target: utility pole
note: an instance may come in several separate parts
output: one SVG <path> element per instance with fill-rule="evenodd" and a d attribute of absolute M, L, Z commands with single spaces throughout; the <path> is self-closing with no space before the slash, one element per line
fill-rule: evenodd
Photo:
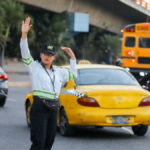
<path fill-rule="evenodd" d="M 4 57 L 3 59 L 4 56 L 3 55 L 4 53 L 2 45 L 0 45 L 0 66 L 3 67 L 3 63 Z"/>
<path fill-rule="evenodd" d="M 149 16 L 146 17 L 146 22 L 149 22 Z"/>

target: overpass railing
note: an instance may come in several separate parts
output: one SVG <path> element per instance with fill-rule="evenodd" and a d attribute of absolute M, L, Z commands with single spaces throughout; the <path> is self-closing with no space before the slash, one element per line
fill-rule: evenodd
<path fill-rule="evenodd" d="M 149 10 L 150 10 L 150 3 L 148 3 L 144 0 L 134 0 L 134 2 L 135 2 L 143 7 L 144 7 Z"/>

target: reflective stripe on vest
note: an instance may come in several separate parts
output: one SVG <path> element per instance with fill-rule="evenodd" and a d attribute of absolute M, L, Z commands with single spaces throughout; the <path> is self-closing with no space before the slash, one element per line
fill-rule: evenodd
<path fill-rule="evenodd" d="M 73 72 L 72 74 L 69 70 L 68 73 L 68 81 L 72 80 L 72 79 L 76 78 L 73 74 Z"/>
<path fill-rule="evenodd" d="M 34 89 L 33 91 L 33 95 L 36 96 L 38 96 L 44 98 L 56 99 L 55 95 L 58 96 L 57 92 L 56 94 L 53 92 L 45 91 L 47 90 Z"/>
<path fill-rule="evenodd" d="M 28 66 L 32 63 L 33 59 L 34 58 L 30 57 L 26 58 L 22 57 L 23 62 Z"/>

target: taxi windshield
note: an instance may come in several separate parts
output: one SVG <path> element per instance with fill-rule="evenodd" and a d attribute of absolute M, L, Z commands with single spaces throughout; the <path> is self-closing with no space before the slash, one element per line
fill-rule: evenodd
<path fill-rule="evenodd" d="M 76 85 L 139 85 L 137 81 L 129 74 L 124 70 L 118 69 L 103 69 L 95 68 L 93 69 L 79 69 L 78 71 L 78 75 L 76 79 L 75 80 Z"/>

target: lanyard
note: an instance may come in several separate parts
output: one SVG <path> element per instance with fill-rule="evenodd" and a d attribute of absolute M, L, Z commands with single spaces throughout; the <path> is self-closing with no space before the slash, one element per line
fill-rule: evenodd
<path fill-rule="evenodd" d="M 54 81 L 55 83 L 55 75 L 53 70 L 53 81 L 47 70 L 46 69 L 46 68 L 43 64 L 42 62 L 42 65 L 50 79 L 51 83 L 52 83 L 54 92 L 55 92 Z M 55 96 L 56 98 L 56 95 Z"/>

